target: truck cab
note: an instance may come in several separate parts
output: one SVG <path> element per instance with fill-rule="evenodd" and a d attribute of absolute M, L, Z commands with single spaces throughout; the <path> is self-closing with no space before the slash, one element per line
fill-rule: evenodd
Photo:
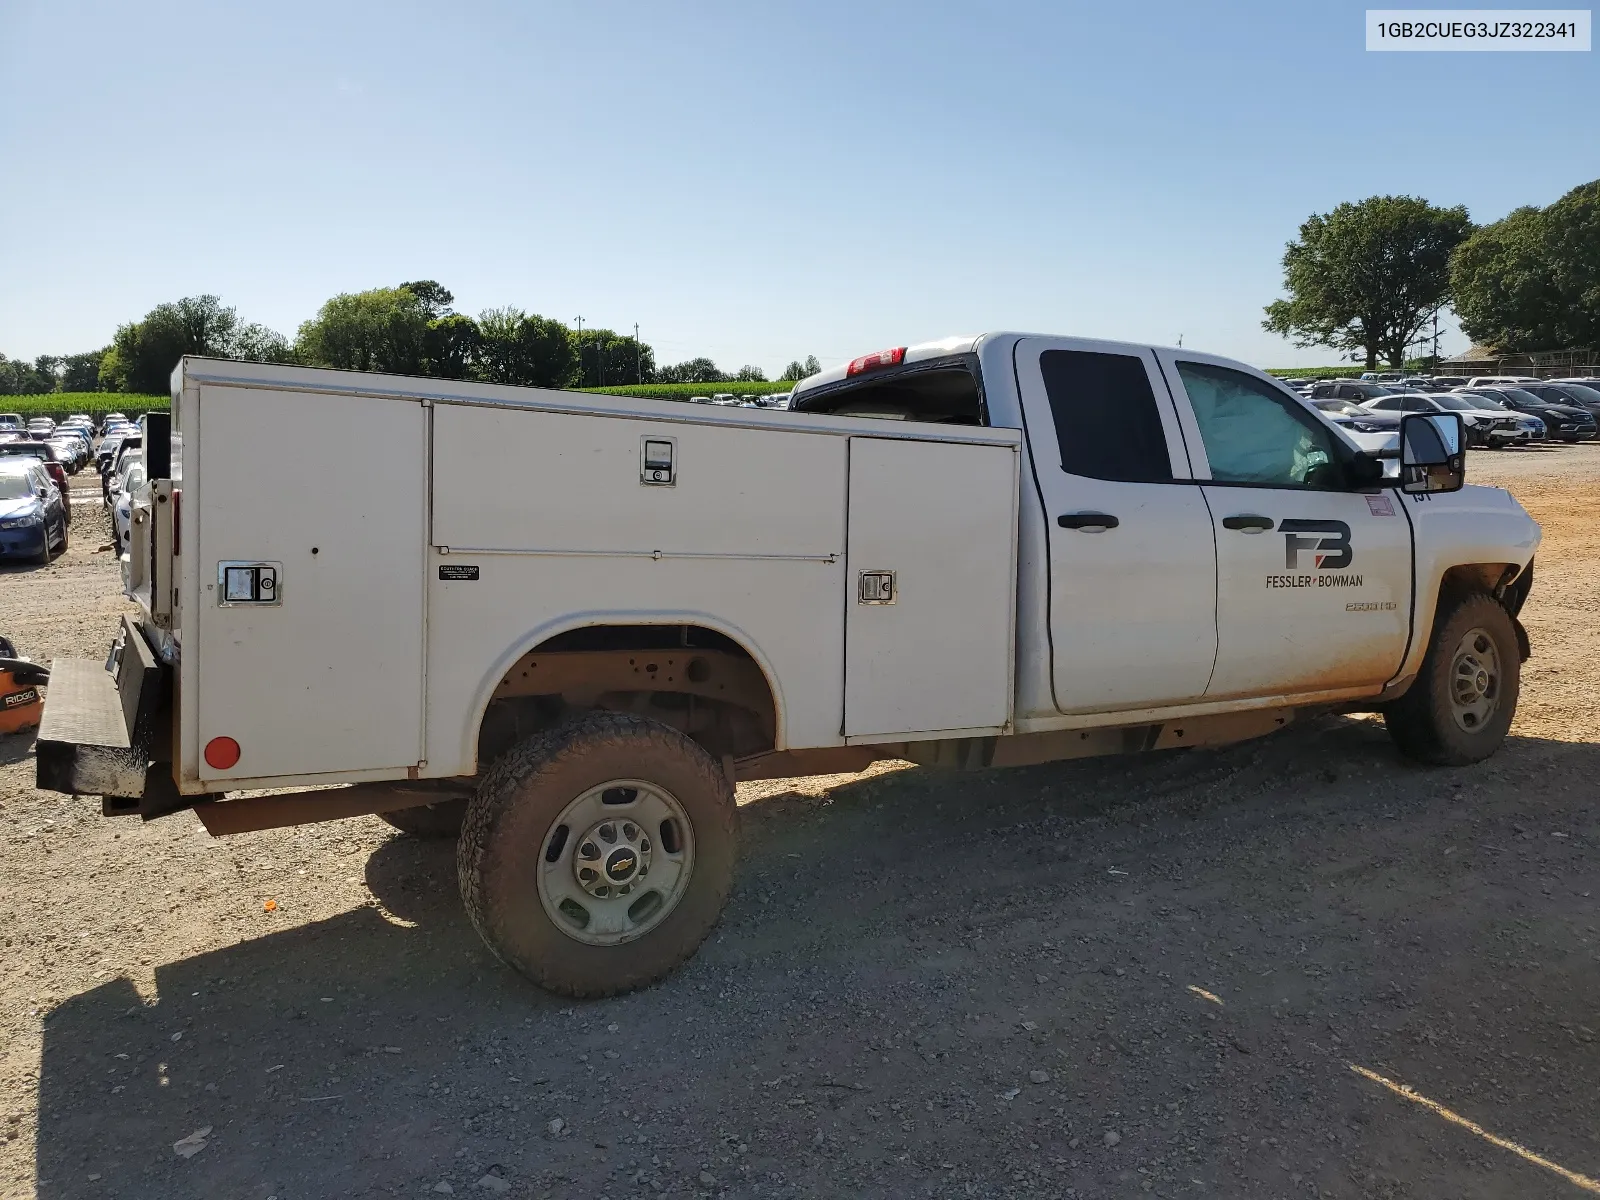
<path fill-rule="evenodd" d="M 855 770 L 885 757 L 962 770 L 1225 743 L 1273 732 L 1309 711 L 1379 711 L 1401 750 L 1422 762 L 1468 764 L 1494 752 L 1510 727 L 1528 643 L 1516 616 L 1530 588 L 1539 528 L 1505 491 L 1464 485 L 1466 438 L 1458 413 L 1406 414 L 1395 476 L 1283 385 L 1245 364 L 1188 350 L 1017 332 L 886 348 L 797 383 L 789 409 L 768 410 L 186 358 L 174 375 L 172 428 L 145 417 L 146 481 L 132 505 L 126 585 L 139 604 L 102 663 L 54 663 L 37 755 L 40 787 L 101 798 L 104 813 L 152 818 L 192 808 L 213 835 L 377 812 L 406 833 L 457 836 L 462 897 L 477 929 L 500 957 L 543 986 L 573 996 L 610 994 L 657 979 L 690 955 L 716 922 L 735 869 L 738 781 Z M 331 436 L 307 442 L 291 467 L 261 451 L 284 427 L 313 422 Z"/>

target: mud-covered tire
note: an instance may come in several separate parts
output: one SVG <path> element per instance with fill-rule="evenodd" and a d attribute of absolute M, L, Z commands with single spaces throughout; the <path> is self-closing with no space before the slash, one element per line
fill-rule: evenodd
<path fill-rule="evenodd" d="M 737 855 L 737 811 L 733 787 L 717 761 L 688 737 L 662 724 L 628 714 L 593 713 L 524 740 L 496 762 L 469 803 L 457 853 L 462 898 L 470 920 L 496 957 L 545 989 L 579 999 L 615 995 L 658 981 L 692 956 L 717 923 L 731 889 Z M 640 781 L 670 793 L 690 824 L 693 852 L 687 878 L 671 908 L 646 932 L 622 944 L 598 945 L 579 940 L 552 919 L 540 890 L 540 875 L 556 842 L 559 819 L 578 798 L 618 779 Z"/>
<path fill-rule="evenodd" d="M 441 840 L 459 836 L 465 817 L 468 801 L 463 797 L 424 805 L 414 806 L 378 814 L 384 821 L 400 831 L 419 838 Z"/>
<path fill-rule="evenodd" d="M 1431 765 L 1465 765 L 1486 759 L 1500 747 L 1513 719 L 1520 689 L 1520 655 L 1516 629 L 1510 614 L 1493 596 L 1478 592 L 1442 597 L 1431 641 L 1417 678 L 1404 696 L 1384 707 L 1385 723 L 1394 742 L 1406 756 Z M 1472 688 L 1465 676 L 1473 671 L 1470 663 L 1483 664 L 1492 649 L 1493 666 L 1482 673 L 1492 675 L 1493 707 L 1468 727 L 1458 718 L 1472 707 L 1461 700 L 1459 688 Z M 1479 646 L 1466 643 L 1470 634 Z"/>

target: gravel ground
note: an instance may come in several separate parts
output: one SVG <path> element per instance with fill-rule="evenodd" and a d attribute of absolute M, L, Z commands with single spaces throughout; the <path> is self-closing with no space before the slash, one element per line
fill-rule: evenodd
<path fill-rule="evenodd" d="M 1400 760 L 1375 720 L 1326 717 L 1235 748 L 955 776 L 889 766 L 864 775 L 744 786 L 746 862 L 725 920 L 691 965 L 661 985 L 622 999 L 573 1005 L 538 992 L 492 961 L 460 912 L 451 847 L 402 838 L 374 817 L 213 841 L 190 813 L 142 825 L 33 788 L 31 742 L 0 737 L 0 1196 L 298 1199 L 352 1195 L 871 1197 L 1558 1197 L 1600 1191 L 1597 923 L 1596 573 L 1600 446 L 1473 454 L 1470 476 L 1510 487 L 1545 525 L 1546 542 L 1525 620 L 1535 647 L 1513 736 L 1498 757 L 1471 769 L 1425 770 Z M 122 606 L 99 505 L 78 505 L 71 552 L 53 568 L 0 568 L 0 626 L 36 657 L 103 654 Z"/>

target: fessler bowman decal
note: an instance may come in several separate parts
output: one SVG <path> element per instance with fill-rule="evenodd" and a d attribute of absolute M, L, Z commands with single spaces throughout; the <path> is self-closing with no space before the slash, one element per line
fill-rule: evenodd
<path fill-rule="evenodd" d="M 1319 569 L 1341 569 L 1349 566 L 1353 559 L 1350 526 L 1345 522 L 1334 520 L 1286 519 L 1279 523 L 1279 530 L 1285 534 L 1285 566 L 1287 570 L 1298 570 L 1300 551 L 1315 551 L 1315 566 Z M 1331 535 L 1306 537 L 1300 534 Z"/>

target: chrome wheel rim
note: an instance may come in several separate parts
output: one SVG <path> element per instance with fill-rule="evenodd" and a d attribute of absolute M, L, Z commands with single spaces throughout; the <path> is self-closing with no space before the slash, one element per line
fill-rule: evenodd
<path fill-rule="evenodd" d="M 1498 708 L 1502 675 L 1498 651 L 1492 638 L 1484 628 L 1474 628 L 1465 634 L 1458 643 L 1452 661 L 1449 682 L 1452 713 L 1457 726 L 1467 732 L 1477 732 L 1486 726 Z"/>
<path fill-rule="evenodd" d="M 621 945 L 644 936 L 666 919 L 682 899 L 692 874 L 695 853 L 692 827 L 682 804 L 665 788 L 640 780 L 618 779 L 590 788 L 566 806 L 546 834 L 538 868 L 538 893 L 546 916 L 566 935 L 589 946 Z"/>

